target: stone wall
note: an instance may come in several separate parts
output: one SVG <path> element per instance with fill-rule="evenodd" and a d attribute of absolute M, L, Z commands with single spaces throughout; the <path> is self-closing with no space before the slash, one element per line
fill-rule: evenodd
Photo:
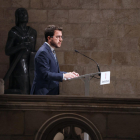
<path fill-rule="evenodd" d="M 63 33 L 64 39 L 62 47 L 57 51 L 57 56 L 59 61 L 60 67 L 62 71 L 72 71 L 74 70 L 80 74 L 84 74 L 97 72 L 96 64 L 86 58 L 75 53 L 74 50 L 76 49 L 80 51 L 86 55 L 92 58 L 98 62 L 102 71 L 111 71 L 111 82 L 109 85 L 99 86 L 99 79 L 92 79 L 90 86 L 90 96 L 99 97 L 139 97 L 140 83 L 140 57 L 139 53 L 140 47 L 139 48 L 140 40 L 140 0 L 5 0 L 1 0 L 0 3 L 0 71 L 0 78 L 3 78 L 8 68 L 9 64 L 9 58 L 5 55 L 4 50 L 7 38 L 8 32 L 15 24 L 15 19 L 14 14 L 16 9 L 22 7 L 27 8 L 29 15 L 29 25 L 36 29 L 38 34 L 37 41 L 36 50 L 43 44 L 44 40 L 43 32 L 45 27 L 49 24 L 55 24 L 59 25 L 63 27 Z M 84 83 L 78 80 L 78 81 L 67 81 L 62 83 L 60 87 L 61 95 L 84 95 Z"/>
<path fill-rule="evenodd" d="M 67 114 L 67 119 L 71 113 L 76 115 L 76 114 L 86 118 L 96 127 L 100 134 L 103 140 L 140 140 L 140 103 L 139 105 L 140 99 L 115 99 L 88 97 L 74 97 L 62 96 L 64 97 L 58 96 L 39 96 L 17 95 L 0 95 L 0 140 L 40 140 L 35 138 L 38 132 L 40 134 L 45 133 L 45 126 L 46 122 L 51 122 L 52 124 L 59 119 L 58 115 L 57 118 L 53 119 L 56 115 Z M 53 127 L 54 131 L 56 127 Z M 62 119 L 63 118 L 65 120 L 63 115 Z"/>

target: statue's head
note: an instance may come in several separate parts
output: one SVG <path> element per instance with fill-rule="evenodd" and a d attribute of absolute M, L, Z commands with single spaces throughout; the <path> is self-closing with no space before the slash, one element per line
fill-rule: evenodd
<path fill-rule="evenodd" d="M 24 8 L 18 8 L 15 13 L 15 22 L 17 26 L 21 23 L 28 23 L 28 14 L 26 9 Z"/>

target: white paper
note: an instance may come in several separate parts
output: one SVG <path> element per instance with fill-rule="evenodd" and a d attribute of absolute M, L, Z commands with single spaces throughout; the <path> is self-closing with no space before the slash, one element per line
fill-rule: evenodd
<path fill-rule="evenodd" d="M 100 85 L 109 84 L 110 84 L 110 71 L 105 71 L 107 72 L 101 72 Z"/>

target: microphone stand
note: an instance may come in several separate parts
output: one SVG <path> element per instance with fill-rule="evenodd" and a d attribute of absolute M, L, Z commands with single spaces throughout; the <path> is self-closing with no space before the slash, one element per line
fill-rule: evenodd
<path fill-rule="evenodd" d="M 99 72 L 100 72 L 100 68 L 98 63 L 96 61 L 85 55 L 76 50 L 75 51 L 75 52 L 81 54 L 82 55 L 95 62 L 97 66 Z M 98 74 L 99 76 L 101 75 L 99 74 Z"/>

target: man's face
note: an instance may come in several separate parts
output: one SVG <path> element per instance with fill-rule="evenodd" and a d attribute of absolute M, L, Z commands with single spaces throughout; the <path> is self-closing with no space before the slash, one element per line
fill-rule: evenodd
<path fill-rule="evenodd" d="M 54 32 L 54 36 L 50 38 L 50 40 L 49 41 L 51 46 L 55 48 L 60 48 L 63 40 L 62 37 L 62 31 L 56 30 Z"/>

